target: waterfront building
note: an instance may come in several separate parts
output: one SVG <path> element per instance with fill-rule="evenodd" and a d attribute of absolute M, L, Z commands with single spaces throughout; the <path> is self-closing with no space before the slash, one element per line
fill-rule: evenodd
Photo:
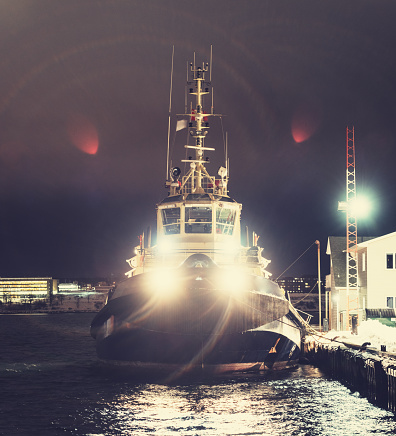
<path fill-rule="evenodd" d="M 50 277 L 44 277 L 40 278 L 0 278 L 0 301 L 2 304 L 15 303 L 19 304 L 48 299 L 53 294 L 57 292 L 58 288 L 58 281 Z"/>
<path fill-rule="evenodd" d="M 286 293 L 308 293 L 312 292 L 314 288 L 318 289 L 317 288 L 318 277 L 313 275 L 308 275 L 301 277 L 286 277 L 278 279 L 276 281 L 280 287 L 284 289 Z M 326 281 L 322 280 L 322 289 L 324 289 L 325 282 Z"/>
<path fill-rule="evenodd" d="M 98 311 L 104 304 L 109 291 L 114 287 L 114 283 L 99 282 L 97 286 L 93 286 L 84 282 L 75 281 L 65 282 L 63 278 L 61 283 L 56 279 L 49 277 L 36 277 L 34 278 L 0 278 L 0 307 L 2 311 L 17 310 L 28 310 L 33 309 L 61 311 Z"/>
<path fill-rule="evenodd" d="M 60 294 L 67 293 L 79 293 L 83 292 L 83 290 L 79 284 L 78 282 L 74 282 L 70 283 L 69 282 L 65 283 L 59 283 L 58 288 Z"/>
<path fill-rule="evenodd" d="M 357 237 L 357 291 L 351 290 L 347 296 L 346 257 L 346 237 L 328 237 L 327 253 L 330 257 L 330 273 L 326 278 L 326 288 L 330 293 L 332 327 L 343 330 L 348 328 L 348 324 L 359 323 L 368 317 L 380 319 L 385 322 L 385 318 L 394 325 L 396 302 L 396 232 L 377 237 Z"/>
<path fill-rule="evenodd" d="M 83 282 L 74 281 L 72 282 L 65 282 L 59 283 L 58 287 L 58 291 L 60 295 L 78 295 L 82 297 L 86 297 L 89 295 L 95 295 L 93 294 L 102 295 L 107 295 L 109 291 L 115 287 L 115 282 L 110 283 L 101 281 L 94 285 Z"/>
<path fill-rule="evenodd" d="M 102 282 L 104 281 L 97 283 L 94 287 L 95 292 L 108 295 L 109 291 L 115 288 L 115 282 Z"/>
<path fill-rule="evenodd" d="M 296 309 L 299 311 L 301 316 L 313 325 L 319 325 L 319 304 L 318 281 L 318 277 L 314 275 L 306 275 L 301 277 L 286 277 L 278 279 L 276 281 L 280 287 L 284 290 L 288 298 Z M 321 280 L 321 295 L 322 317 L 326 319 L 325 311 L 326 307 L 325 302 L 325 280 Z"/>

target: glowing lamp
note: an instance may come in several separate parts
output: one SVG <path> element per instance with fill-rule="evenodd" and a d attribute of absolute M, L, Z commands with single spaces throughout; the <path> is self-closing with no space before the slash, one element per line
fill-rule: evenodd
<path fill-rule="evenodd" d="M 357 197 L 351 200 L 349 206 L 352 214 L 358 217 L 363 218 L 367 216 L 370 213 L 371 209 L 371 204 L 367 198 L 363 196 L 357 196 Z"/>
<path fill-rule="evenodd" d="M 338 201 L 338 211 L 348 212 L 352 215 L 356 216 L 358 218 L 364 218 L 370 213 L 371 209 L 371 202 L 364 196 L 357 196 L 348 202 L 344 201 Z"/>
<path fill-rule="evenodd" d="M 234 239 L 236 238 L 229 237 L 233 235 L 227 235 L 227 239 L 224 242 L 224 249 L 227 253 L 231 253 L 236 254 L 240 247 L 239 243 Z"/>
<path fill-rule="evenodd" d="M 172 241 L 166 236 L 158 240 L 157 246 L 158 254 L 163 255 L 169 254 L 172 250 L 173 246 Z"/>
<path fill-rule="evenodd" d="M 228 270 L 222 273 L 218 280 L 219 286 L 224 292 L 230 295 L 237 295 L 244 289 L 246 285 L 246 281 L 245 276 L 241 270 L 236 269 L 234 270 Z"/>
<path fill-rule="evenodd" d="M 152 295 L 161 298 L 168 298 L 174 296 L 178 292 L 179 286 L 178 287 L 179 280 L 177 279 L 177 275 L 175 275 L 175 271 L 171 269 L 160 268 L 151 272 L 147 282 L 147 291 Z"/>

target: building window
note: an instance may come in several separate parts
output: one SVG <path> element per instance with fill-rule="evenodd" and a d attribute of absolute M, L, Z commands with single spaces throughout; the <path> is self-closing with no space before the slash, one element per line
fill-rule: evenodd
<path fill-rule="evenodd" d="M 394 297 L 386 297 L 387 303 L 387 308 L 391 308 L 392 310 L 394 307 Z"/>
<path fill-rule="evenodd" d="M 364 251 L 362 254 L 362 271 L 365 272 L 366 270 L 366 254 Z"/>
<path fill-rule="evenodd" d="M 394 254 L 386 254 L 386 268 L 389 269 L 394 269 Z"/>

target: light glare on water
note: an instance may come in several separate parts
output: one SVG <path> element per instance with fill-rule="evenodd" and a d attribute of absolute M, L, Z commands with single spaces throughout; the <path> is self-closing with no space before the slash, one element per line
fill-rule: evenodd
<path fill-rule="evenodd" d="M 89 335 L 89 325 L 93 314 L 67 314 L 42 316 L 0 316 L 0 388 L 0 435 L 71 435 L 75 436 L 152 435 L 307 435 L 396 435 L 396 422 L 393 414 L 371 404 L 357 393 L 353 393 L 339 382 L 326 378 L 317 368 L 307 365 L 292 371 L 278 372 L 260 377 L 251 375 L 191 380 L 186 378 L 169 384 L 133 378 L 113 365 L 99 362 L 95 353 L 93 340 Z"/>
<path fill-rule="evenodd" d="M 394 434 L 396 427 L 393 415 L 370 404 L 366 399 L 344 387 L 339 382 L 326 379 L 319 370 L 310 366 L 303 366 L 292 372 L 276 374 L 270 377 L 251 377 L 228 379 L 216 384 L 213 379 L 211 383 L 169 386 L 150 384 L 142 385 L 128 393 L 128 386 L 124 385 L 120 394 L 115 396 L 113 401 L 100 411 L 102 423 L 108 426 L 114 434 L 131 434 L 135 435 L 152 434 L 167 435 L 171 434 L 196 435 L 222 434 L 227 435 L 345 435 Z"/>

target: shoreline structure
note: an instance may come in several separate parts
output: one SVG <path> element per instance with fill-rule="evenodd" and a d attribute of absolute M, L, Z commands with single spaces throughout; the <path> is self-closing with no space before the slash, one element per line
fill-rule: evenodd
<path fill-rule="evenodd" d="M 303 345 L 304 360 L 318 367 L 330 376 L 340 381 L 353 391 L 357 391 L 371 402 L 382 408 L 396 413 L 396 332 L 393 327 L 381 326 L 379 322 L 370 320 L 363 323 L 361 334 L 353 335 L 349 332 L 338 332 L 332 331 L 325 335 L 320 334 L 306 337 Z"/>
<path fill-rule="evenodd" d="M 80 294 L 56 294 L 50 299 L 34 301 L 27 303 L 4 303 L 0 304 L 0 314 L 18 314 L 41 313 L 66 313 L 85 312 L 96 313 L 103 307 L 107 298 L 107 293 L 98 293 Z"/>

